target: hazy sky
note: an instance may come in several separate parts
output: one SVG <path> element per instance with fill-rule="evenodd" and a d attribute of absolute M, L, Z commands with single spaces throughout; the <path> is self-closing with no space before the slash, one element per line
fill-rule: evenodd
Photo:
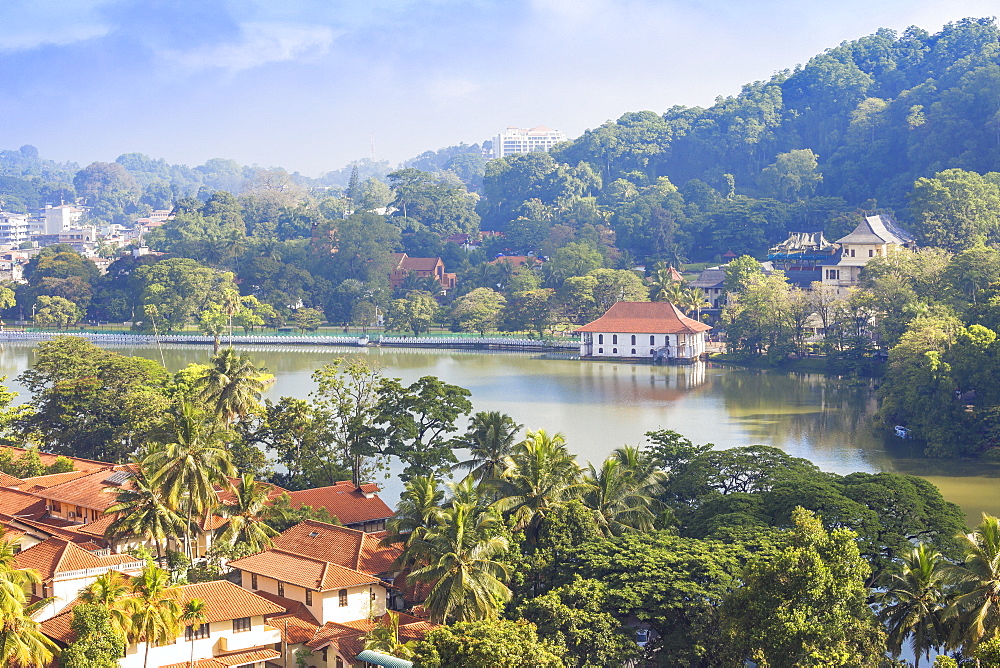
<path fill-rule="evenodd" d="M 373 134 L 376 157 L 394 162 L 450 144 L 481 142 L 508 125 L 547 125 L 575 136 L 627 111 L 711 104 L 717 95 L 735 95 L 743 83 L 766 78 L 841 42 L 887 27 L 901 30 L 913 24 L 934 32 L 948 21 L 997 14 L 997 0 L 444 0 L 0 0 L 0 149 L 33 143 L 45 157 L 88 163 L 135 151 L 195 166 L 214 156 L 317 175 L 368 154 Z"/>

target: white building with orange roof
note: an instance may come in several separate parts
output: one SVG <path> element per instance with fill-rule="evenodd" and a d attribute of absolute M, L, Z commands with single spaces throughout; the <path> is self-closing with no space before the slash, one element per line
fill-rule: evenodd
<path fill-rule="evenodd" d="M 584 358 L 605 358 L 661 360 L 680 362 L 693 362 L 706 353 L 706 334 L 712 327 L 685 316 L 675 305 L 668 302 L 616 302 L 602 317 L 576 330 L 581 334 L 580 355 Z"/>
<path fill-rule="evenodd" d="M 341 481 L 331 486 L 287 492 L 292 506 L 296 508 L 308 506 L 314 509 L 323 508 L 347 527 L 368 532 L 376 532 L 385 530 L 386 522 L 395 512 L 378 496 L 379 488 L 377 484 L 364 484 L 356 488 L 352 481 Z"/>
<path fill-rule="evenodd" d="M 127 554 L 112 554 L 109 550 L 93 545 L 89 550 L 73 542 L 58 538 L 49 538 L 15 555 L 14 568 L 20 569 L 29 568 L 38 572 L 41 582 L 33 585 L 31 594 L 39 599 L 52 598 L 51 602 L 34 616 L 39 621 L 53 617 L 77 597 L 80 591 L 106 572 L 113 570 L 130 575 L 139 574 L 145 563 Z"/>

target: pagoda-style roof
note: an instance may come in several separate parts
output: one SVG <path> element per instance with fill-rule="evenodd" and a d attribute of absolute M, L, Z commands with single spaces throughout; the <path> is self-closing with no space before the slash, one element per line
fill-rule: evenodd
<path fill-rule="evenodd" d="M 674 304 L 667 302 L 617 302 L 600 318 L 576 330 L 578 332 L 617 333 L 660 334 L 698 333 L 710 330 L 710 326 L 687 317 Z"/>
<path fill-rule="evenodd" d="M 866 216 L 862 222 L 849 234 L 837 240 L 837 244 L 869 244 L 878 245 L 887 243 L 905 245 L 916 243 L 914 237 L 887 216 L 874 215 L 876 216 Z"/>

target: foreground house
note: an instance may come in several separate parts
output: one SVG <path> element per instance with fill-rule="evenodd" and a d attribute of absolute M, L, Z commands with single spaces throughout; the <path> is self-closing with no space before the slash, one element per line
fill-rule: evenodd
<path fill-rule="evenodd" d="M 581 333 L 580 354 L 582 358 L 610 358 L 691 363 L 706 353 L 706 333 L 711 327 L 686 316 L 674 305 L 668 302 L 616 302 L 602 317 L 576 330 Z"/>

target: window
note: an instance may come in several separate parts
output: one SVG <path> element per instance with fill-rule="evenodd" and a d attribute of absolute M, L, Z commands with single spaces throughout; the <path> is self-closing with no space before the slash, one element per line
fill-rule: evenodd
<path fill-rule="evenodd" d="M 251 577 L 251 587 L 254 591 L 258 589 L 258 578 L 257 574 L 252 574 Z"/>
<path fill-rule="evenodd" d="M 604 338 L 603 334 L 599 334 L 598 337 L 598 342 L 599 344 L 603 344 L 604 340 Z"/>
<path fill-rule="evenodd" d="M 649 338 L 649 344 L 651 345 L 655 345 L 655 335 L 651 335 Z"/>
<path fill-rule="evenodd" d="M 598 351 L 598 352 L 603 354 L 604 351 L 603 348 L 599 348 Z"/>
<path fill-rule="evenodd" d="M 346 607 L 348 604 L 348 589 L 341 589 L 339 592 L 339 607 Z"/>
<path fill-rule="evenodd" d="M 868 252 L 870 258 L 874 256 L 874 251 L 871 249 L 870 248 Z"/>
<path fill-rule="evenodd" d="M 631 349 L 631 354 L 634 355 L 636 354 L 636 349 L 634 348 Z"/>
<path fill-rule="evenodd" d="M 612 337 L 612 344 L 617 344 L 618 342 L 618 338 L 617 334 L 614 334 Z"/>
<path fill-rule="evenodd" d="M 617 348 L 613 348 L 612 352 L 613 354 L 617 354 L 618 352 Z"/>
<path fill-rule="evenodd" d="M 306 605 L 312 605 L 313 603 L 313 594 L 312 590 L 308 589 L 306 589 L 306 601 L 305 599 Z"/>
<path fill-rule="evenodd" d="M 284 596 L 284 583 L 279 581 L 277 584 L 277 595 L 280 596 Z"/>
<path fill-rule="evenodd" d="M 237 633 L 242 632 L 251 631 L 251 621 L 250 617 L 242 617 L 244 618 L 233 619 L 233 631 Z"/>
<path fill-rule="evenodd" d="M 631 345 L 635 345 L 636 343 L 636 335 L 632 334 L 634 335 L 631 335 Z"/>
<path fill-rule="evenodd" d="M 185 640 L 188 641 L 207 638 L 210 638 L 210 626 L 207 622 L 196 626 L 188 626 L 185 630 Z"/>
<path fill-rule="evenodd" d="M 344 664 L 342 659 L 338 656 L 336 662 L 336 668 L 344 668 Z"/>
<path fill-rule="evenodd" d="M 850 251 L 850 255 L 851 257 L 855 257 L 855 249 L 851 249 Z"/>

